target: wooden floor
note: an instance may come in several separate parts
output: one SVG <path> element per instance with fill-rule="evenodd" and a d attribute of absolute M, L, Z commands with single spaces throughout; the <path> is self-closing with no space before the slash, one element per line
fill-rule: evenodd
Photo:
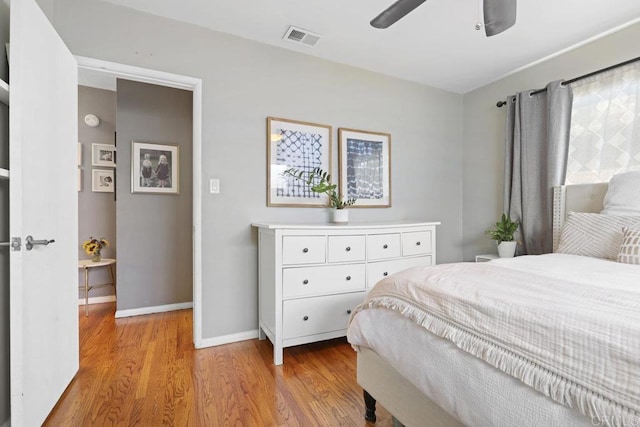
<path fill-rule="evenodd" d="M 85 317 L 83 308 L 79 309 L 80 329 L 80 370 L 44 424 L 50 426 L 129 425 L 152 426 L 166 425 L 185 426 L 263 426 L 280 425 L 303 426 L 373 426 L 363 420 L 362 390 L 355 381 L 356 354 L 345 339 L 340 339 L 284 349 L 284 365 L 276 367 L 272 363 L 272 347 L 269 341 L 252 340 L 199 350 L 195 350 L 192 343 L 192 310 L 185 310 L 119 319 L 114 319 L 115 303 L 91 305 L 89 317 Z M 392 426 L 391 416 L 379 404 L 377 426 Z"/>

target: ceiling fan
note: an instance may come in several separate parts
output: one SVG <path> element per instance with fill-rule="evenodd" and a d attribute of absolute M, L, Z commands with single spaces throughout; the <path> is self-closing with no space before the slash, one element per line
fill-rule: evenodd
<path fill-rule="evenodd" d="M 516 20 L 516 6 L 517 0 L 483 0 L 484 24 L 486 36 L 492 36 L 500 33 L 513 26 Z M 399 20 L 425 2 L 427 0 L 398 0 L 373 19 L 370 23 L 373 27 L 382 29 L 387 28 Z"/>

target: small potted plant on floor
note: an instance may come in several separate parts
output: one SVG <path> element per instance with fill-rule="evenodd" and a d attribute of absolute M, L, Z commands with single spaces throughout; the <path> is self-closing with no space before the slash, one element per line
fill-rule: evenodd
<path fill-rule="evenodd" d="M 509 257 L 513 257 L 515 254 L 517 243 L 514 239 L 514 234 L 517 230 L 519 226 L 519 221 L 513 221 L 510 217 L 503 213 L 500 221 L 496 222 L 495 225 L 486 232 L 491 238 L 497 242 L 498 246 L 498 254 L 500 258 Z"/>
<path fill-rule="evenodd" d="M 341 194 L 336 189 L 338 185 L 331 182 L 331 175 L 320 168 L 316 168 L 309 172 L 302 171 L 296 168 L 289 168 L 282 173 L 282 176 L 289 176 L 306 183 L 312 191 L 321 194 L 327 194 L 329 207 L 333 209 L 333 222 L 338 223 L 344 223 L 348 222 L 348 212 L 346 208 L 353 205 L 357 199 L 350 198 L 345 200 Z"/>

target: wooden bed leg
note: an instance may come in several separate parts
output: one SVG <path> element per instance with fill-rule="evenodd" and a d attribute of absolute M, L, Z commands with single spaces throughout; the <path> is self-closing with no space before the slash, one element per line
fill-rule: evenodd
<path fill-rule="evenodd" d="M 376 413 L 375 415 L 376 407 L 376 400 L 365 390 L 363 390 L 364 401 L 365 405 L 365 420 L 373 422 L 377 421 L 376 420 Z"/>

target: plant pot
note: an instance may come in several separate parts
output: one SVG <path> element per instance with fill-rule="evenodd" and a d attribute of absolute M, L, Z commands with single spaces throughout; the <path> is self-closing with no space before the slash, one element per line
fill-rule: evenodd
<path fill-rule="evenodd" d="M 498 244 L 498 254 L 500 258 L 507 258 L 514 257 L 515 255 L 516 250 L 517 246 L 517 242 L 515 241 L 504 241 Z"/>
<path fill-rule="evenodd" d="M 349 213 L 347 209 L 334 209 L 333 212 L 333 222 L 336 223 L 347 223 L 348 221 L 348 215 Z"/>
<path fill-rule="evenodd" d="M 101 254 L 97 253 L 98 254 L 93 254 L 91 257 L 91 261 L 94 262 L 100 262 L 101 260 Z"/>

